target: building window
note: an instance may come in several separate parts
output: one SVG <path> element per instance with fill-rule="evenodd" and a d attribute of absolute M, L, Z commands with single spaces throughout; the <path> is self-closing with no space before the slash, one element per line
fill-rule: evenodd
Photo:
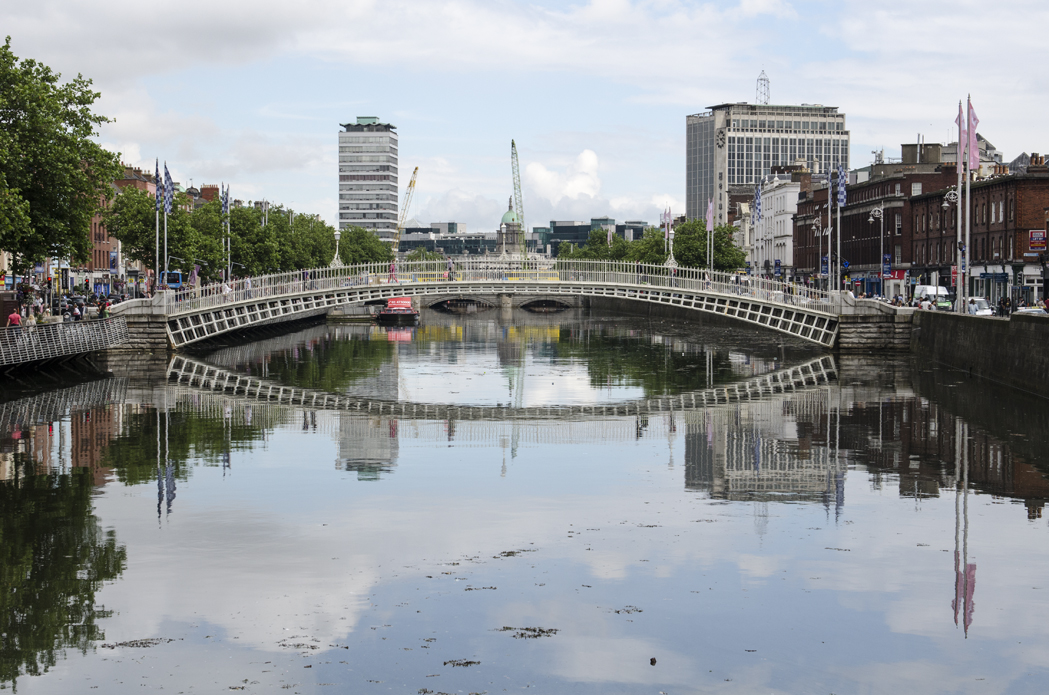
<path fill-rule="evenodd" d="M 911 196 L 916 196 L 922 194 L 922 182 L 916 182 L 911 184 Z"/>
<path fill-rule="evenodd" d="M 902 263 L 902 246 L 898 244 L 894 248 L 894 256 L 895 260 L 894 262 L 898 265 Z"/>

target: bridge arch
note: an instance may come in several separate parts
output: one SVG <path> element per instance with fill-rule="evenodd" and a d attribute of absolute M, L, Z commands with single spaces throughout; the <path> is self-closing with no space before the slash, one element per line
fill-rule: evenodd
<path fill-rule="evenodd" d="M 826 292 L 735 274 L 615 262 L 589 261 L 523 261 L 473 260 L 457 265 L 451 276 L 433 262 L 407 262 L 393 265 L 374 264 L 291 272 L 236 281 L 228 293 L 212 286 L 200 290 L 161 293 L 156 299 L 118 304 L 117 311 L 134 311 L 138 308 L 161 316 L 172 347 L 178 348 L 222 334 L 264 324 L 305 318 L 341 305 L 366 303 L 398 296 L 416 297 L 423 306 L 453 298 L 478 298 L 501 306 L 548 300 L 577 306 L 591 296 L 665 305 L 723 317 L 786 334 L 830 349 L 837 339 L 839 319 L 833 302 Z"/>

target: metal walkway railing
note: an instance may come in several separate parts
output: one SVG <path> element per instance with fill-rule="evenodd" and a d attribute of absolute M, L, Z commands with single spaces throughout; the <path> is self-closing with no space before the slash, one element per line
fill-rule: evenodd
<path fill-rule="evenodd" d="M 44 324 L 29 326 L 0 328 L 0 367 L 36 362 L 111 348 L 127 342 L 129 338 L 126 320 L 123 316 L 97 320 Z"/>
<path fill-rule="evenodd" d="M 396 285 L 431 284 L 435 282 L 473 283 L 510 282 L 545 283 L 576 283 L 639 286 L 715 293 L 743 297 L 821 312 L 833 312 L 827 292 L 788 283 L 724 272 L 610 261 L 502 260 L 495 258 L 456 262 L 450 278 L 446 263 L 439 261 L 398 262 L 393 264 L 379 263 L 295 271 L 235 280 L 224 293 L 220 284 L 179 292 L 169 292 L 158 309 L 170 317 L 248 301 L 374 285 Z"/>

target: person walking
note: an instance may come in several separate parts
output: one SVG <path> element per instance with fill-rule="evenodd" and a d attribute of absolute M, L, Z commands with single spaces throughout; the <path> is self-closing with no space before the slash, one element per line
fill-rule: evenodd
<path fill-rule="evenodd" d="M 21 330 L 22 318 L 19 311 L 16 307 L 7 318 L 6 327 L 11 328 L 12 337 L 17 337 Z"/>
<path fill-rule="evenodd" d="M 449 282 L 454 281 L 454 262 L 449 255 L 447 258 L 447 278 Z"/>

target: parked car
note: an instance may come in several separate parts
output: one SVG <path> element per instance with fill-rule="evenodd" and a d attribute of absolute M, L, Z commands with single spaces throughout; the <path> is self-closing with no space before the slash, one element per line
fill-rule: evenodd
<path fill-rule="evenodd" d="M 1043 307 L 1024 307 L 1026 308 L 1017 309 L 1011 313 L 1013 315 L 1026 315 L 1049 316 L 1049 313 Z"/>

